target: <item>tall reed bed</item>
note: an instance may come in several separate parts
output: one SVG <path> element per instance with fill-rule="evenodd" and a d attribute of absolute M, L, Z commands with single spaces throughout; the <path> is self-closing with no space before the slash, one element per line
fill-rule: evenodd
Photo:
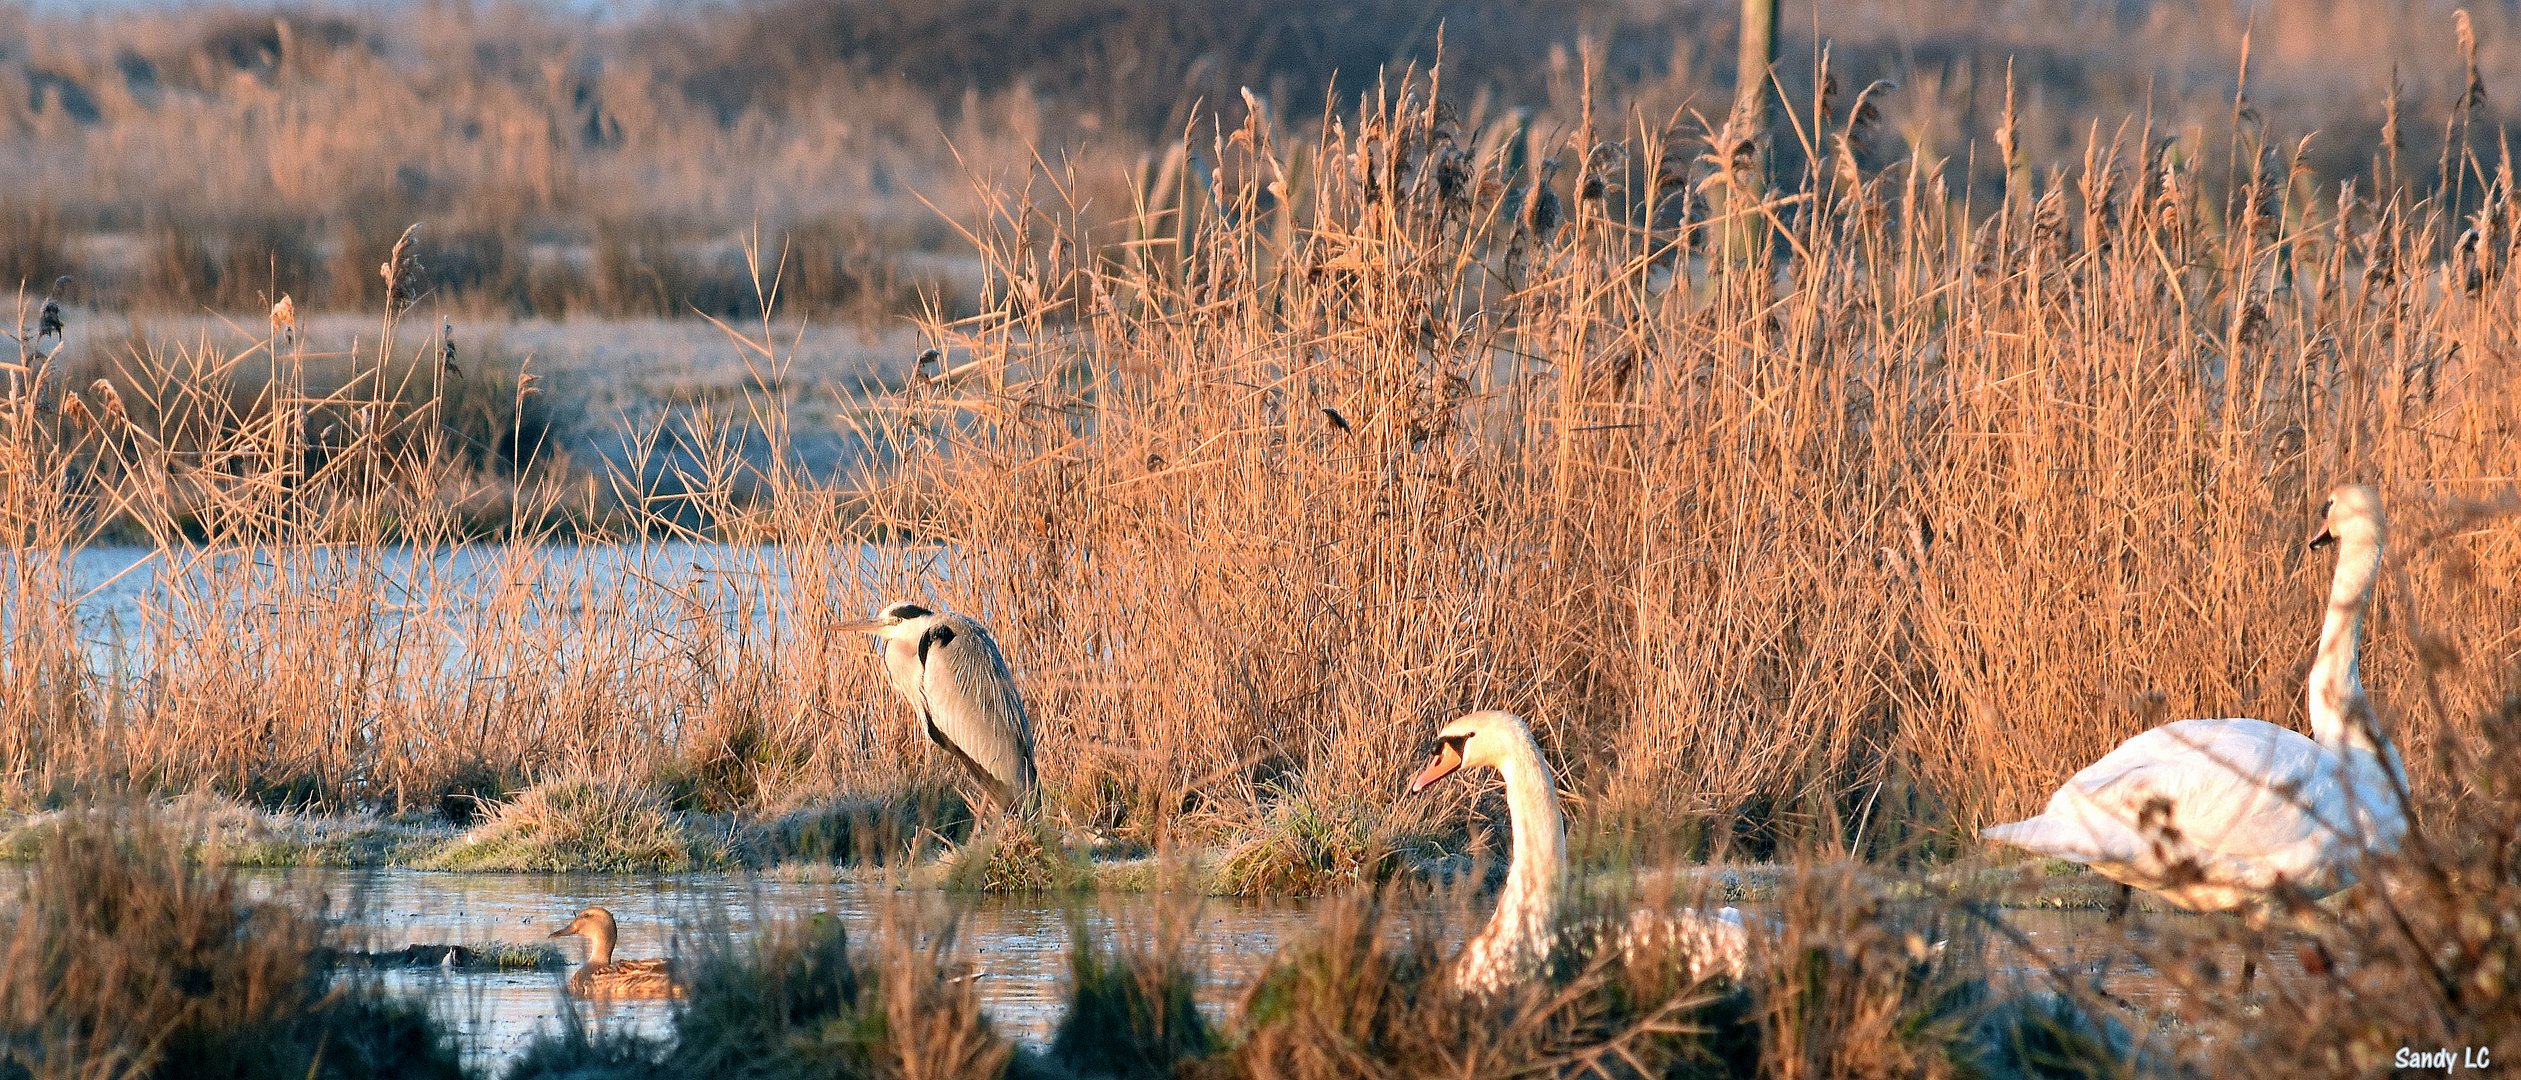
<path fill-rule="evenodd" d="M 2521 533 L 2480 508 L 2510 504 L 2516 459 L 2510 162 L 2463 158 L 2429 191 L 2383 177 L 2321 189 L 2300 172 L 2297 141 L 2264 129 L 2212 148 L 2132 125 L 1972 206 L 1936 160 L 1868 168 L 1877 85 L 1799 128 L 1816 166 L 1756 207 L 1763 241 L 1745 262 L 1710 247 L 1709 192 L 1743 182 L 1739 132 L 1704 141 L 1655 117 L 1585 113 L 1536 126 L 1456 108 L 1438 80 L 1395 81 L 1385 97 L 1308 138 L 1260 106 L 1154 168 L 1132 213 L 1062 203 L 1059 182 L 1005 195 L 985 230 L 992 315 L 934 328 L 949 377 L 912 384 L 865 422 L 886 461 L 862 482 L 868 517 L 958 553 L 946 600 L 987 614 L 1018 650 L 1069 807 L 1149 832 L 1299 814 L 1364 847 L 1425 823 L 1429 807 L 1393 798 L 1427 733 L 1465 708 L 1500 706 L 1528 715 L 1592 823 L 1630 826 L 1697 850 L 1799 837 L 1878 852 L 2027 810 L 2071 768 L 2164 717 L 2249 714 L 2295 723 L 2325 568 L 2300 550 L 2318 495 L 2343 478 L 2381 484 L 2405 535 L 2366 668 L 2414 762 L 2498 697 L 2516 658 L 2510 577 Z M 2467 658 L 2434 711 L 2411 679 L 2442 655 Z M 2419 766 L 2419 788 L 2463 781 Z"/>
<path fill-rule="evenodd" d="M 1089 160 L 980 197 L 985 314 L 924 325 L 931 348 L 844 418 L 866 456 L 837 481 L 795 465 L 782 400 L 767 389 L 624 432 L 630 463 L 589 476 L 505 460 L 450 420 L 460 381 L 399 280 L 377 343 L 350 357 L 304 358 L 286 341 L 135 351 L 87 386 L 29 359 L 2 416 L 8 573 L 1 751 L 21 805 L 100 787 L 215 788 L 276 804 L 404 809 L 589 777 L 687 812 L 781 815 L 840 798 L 910 798 L 936 778 L 865 645 L 831 628 L 896 596 L 974 612 L 997 628 L 1031 704 L 1053 813 L 1127 842 L 1223 845 L 1233 889 L 1319 888 L 1453 845 L 1435 803 L 1397 798 L 1405 767 L 1442 719 L 1476 706 L 1529 716 L 1590 833 L 1683 856 L 1821 846 L 1876 855 L 1945 852 L 2128 734 L 2168 716 L 2252 714 L 2294 724 L 2324 567 L 2298 550 L 2320 492 L 2346 478 L 2380 484 L 2400 531 L 2366 670 L 2427 798 L 2464 785 L 2436 756 L 2500 695 L 2516 657 L 2521 532 L 2493 512 L 2516 476 L 2512 163 L 2453 151 L 2435 184 L 2386 146 L 2369 178 L 2324 188 L 2301 168 L 2301 141 L 2260 124 L 2221 146 L 2132 124 L 1973 203 L 1946 160 L 1891 157 L 1875 85 L 1764 137 L 1591 104 L 1537 118 L 1455 99 L 1440 78 L 1397 71 L 1364 107 L 1298 125 L 1258 98 L 1127 179 L 1128 207 L 1084 198 L 1110 180 Z M 71 555 L 105 529 L 145 538 L 126 626 L 82 620 Z M 1771 181 L 1738 220 L 1710 217 L 1755 137 L 1802 140 L 1809 170 Z M 730 330 L 728 350 L 774 388 L 786 364 L 768 326 Z M 494 385 L 518 418 L 541 387 L 511 372 Z M 2421 690 L 2417 674 L 2451 656 L 2462 666 Z"/>

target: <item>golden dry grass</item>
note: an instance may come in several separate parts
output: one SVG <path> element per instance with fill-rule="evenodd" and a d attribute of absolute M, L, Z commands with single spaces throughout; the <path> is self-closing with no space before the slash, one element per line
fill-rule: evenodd
<path fill-rule="evenodd" d="M 1821 165 L 1766 189 L 1766 249 L 1748 264 L 1708 254 L 1710 200 L 1736 177 L 1690 125 L 1579 98 L 1539 123 L 1396 71 L 1385 94 L 1313 131 L 1266 111 L 1146 164 L 1127 208 L 1086 200 L 1110 171 L 1079 161 L 977 195 L 984 314 L 923 327 L 942 356 L 848 414 L 869 455 L 836 482 L 794 467 L 778 397 L 746 394 L 631 433 L 632 461 L 595 476 L 514 468 L 459 433 L 434 342 L 408 327 L 314 375 L 288 346 L 147 347 L 85 387 L 30 359 L 0 417 L 0 555 L 13 580 L 0 673 L 0 761 L 22 806 L 104 788 L 217 789 L 283 805 L 413 807 L 577 776 L 652 790 L 679 810 L 766 815 L 894 791 L 927 761 L 862 642 L 832 626 L 900 595 L 980 614 L 998 630 L 1033 708 L 1052 811 L 1130 843 L 1242 844 L 1254 883 L 1379 875 L 1395 849 L 1450 843 L 1449 808 L 1396 795 L 1428 732 L 1462 709 L 1504 706 L 1530 717 L 1589 831 L 1680 856 L 1796 848 L 1946 854 L 2118 740 L 2165 716 L 2250 714 L 2294 723 L 2324 565 L 2298 548 L 2320 493 L 2343 479 L 2380 484 L 2400 530 L 2365 669 L 2427 797 L 2458 786 L 2434 755 L 2499 693 L 2521 647 L 2521 530 L 2493 511 L 2518 469 L 2511 163 L 2463 156 L 2438 187 L 2390 154 L 2350 187 L 2316 183 L 2291 136 L 2251 117 L 2229 143 L 2129 126 L 1975 204 L 1942 159 L 1875 164 L 1886 136 L 1838 105 L 1775 134 Z M 79 620 L 65 556 L 106 529 L 147 538 L 150 593 L 112 647 Z M 764 329 L 730 333 L 770 387 L 784 362 Z M 2411 679 L 2456 656 L 2436 708 Z M 494 381 L 521 417 L 530 384 Z"/>

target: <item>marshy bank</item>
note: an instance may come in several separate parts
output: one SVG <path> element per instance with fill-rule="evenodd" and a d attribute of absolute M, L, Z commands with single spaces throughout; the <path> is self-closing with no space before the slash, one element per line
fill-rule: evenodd
<path fill-rule="evenodd" d="M 1634 945 L 1615 952 L 1577 946 L 1538 981 L 1497 998 L 1458 997 L 1445 981 L 1447 959 L 1479 912 L 1472 893 L 1423 888 L 1359 889 L 1323 902 L 1255 907 L 1164 897 L 1129 903 L 1012 904 L 843 886 L 624 876 L 286 875 L 234 871 L 190 858 L 162 818 L 125 809 L 67 818 L 0 906 L 0 1066 L 30 1076 L 1320 1076 L 1367 1074 L 1589 1077 L 2368 1075 L 2388 1054 L 2375 1038 L 2462 1039 L 2503 1052 L 2515 1037 L 2501 976 L 2441 950 L 2516 877 L 2474 878 L 2465 856 L 2390 867 L 2392 876 L 2449 872 L 2489 889 L 2452 910 L 2433 907 L 2420 882 L 2395 893 L 2420 934 L 2455 934 L 2406 952 L 2375 921 L 2392 902 L 2364 894 L 2335 912 L 2335 926 L 2297 925 L 2321 944 L 2319 968 L 2219 920 L 2143 916 L 2132 925 L 1986 912 L 1976 895 L 1933 891 L 1894 895 L 1844 865 L 1806 864 L 1757 911 L 1751 968 L 1738 983 L 1688 976 L 1685 958 Z M 673 957 L 691 995 L 681 1002 L 568 1005 L 546 935 L 586 902 L 623 912 L 625 955 Z M 1577 920 L 1666 906 L 1688 897 L 1630 891 L 1581 903 Z M 2269 960 L 2255 989 L 2235 990 L 2233 962 L 2251 948 Z M 2437 973 L 2457 984 L 2421 991 Z"/>

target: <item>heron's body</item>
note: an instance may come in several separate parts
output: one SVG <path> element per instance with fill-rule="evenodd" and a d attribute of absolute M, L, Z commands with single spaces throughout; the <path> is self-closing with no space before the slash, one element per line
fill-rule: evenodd
<path fill-rule="evenodd" d="M 2384 527 L 2377 496 L 2365 488 L 2343 488 L 2333 497 L 2315 545 L 2333 539 L 2340 549 L 2318 653 L 2306 689 L 2313 736 L 2251 718 L 2182 720 L 2140 733 L 2067 780 L 2037 817 L 1986 829 L 1985 837 L 2041 854 L 2082 863 L 2123 884 L 2153 892 L 2177 907 L 2202 911 L 2242 910 L 2288 888 L 2313 899 L 2347 888 L 2367 854 L 2395 850 L 2408 827 L 2399 793 L 2406 783 L 2399 756 L 2375 723 L 2358 671 L 2361 624 L 2382 554 Z"/>
<path fill-rule="evenodd" d="M 589 942 L 588 960 L 571 974 L 567 986 L 572 995 L 593 1000 L 663 999 L 684 997 L 684 989 L 676 979 L 672 961 L 661 959 L 614 960 L 611 955 L 617 938 L 617 925 L 609 910 L 593 906 L 580 912 L 567 927 L 555 932 L 552 937 L 580 936 Z"/>
<path fill-rule="evenodd" d="M 912 708 L 916 738 L 949 753 L 1000 808 L 1029 810 L 1037 794 L 1033 738 L 1025 707 L 997 641 L 982 624 L 965 615 L 932 612 L 911 604 L 893 604 L 875 620 L 853 627 L 877 634 L 889 683 Z"/>
<path fill-rule="evenodd" d="M 1458 985 L 1475 993 L 1493 993 L 1540 974 L 1560 943 L 1559 906 L 1566 887 L 1564 826 L 1553 777 L 1526 725 L 1511 713 L 1475 712 L 1452 722 L 1440 734 L 1438 756 L 1412 780 L 1411 791 L 1419 791 L 1466 766 L 1496 768 L 1504 782 L 1512 841 L 1507 879 L 1488 925 L 1465 945 L 1454 976 Z M 1651 943 L 1672 947 L 1688 957 L 1693 977 L 1741 977 L 1748 945 L 1739 912 L 1729 907 L 1718 912 L 1636 913 L 1611 937 L 1615 947 L 1629 949 Z"/>

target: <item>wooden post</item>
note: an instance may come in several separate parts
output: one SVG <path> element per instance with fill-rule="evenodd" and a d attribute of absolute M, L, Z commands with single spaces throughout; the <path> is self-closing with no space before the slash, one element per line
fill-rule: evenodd
<path fill-rule="evenodd" d="M 1742 0 L 1735 108 L 1756 119 L 1761 130 L 1766 129 L 1771 95 L 1771 74 L 1777 60 L 1781 13 L 1779 0 Z"/>
<path fill-rule="evenodd" d="M 1770 125 L 1774 92 L 1770 83 L 1777 58 L 1781 21 L 1781 0 L 1740 0 L 1741 23 L 1737 67 L 1736 96 L 1727 126 L 1732 139 L 1749 141 L 1751 148 L 1747 162 L 1735 162 L 1726 207 L 1727 225 L 1723 232 L 1723 248 L 1728 263 L 1743 264 L 1755 261 L 1767 238 L 1766 222 L 1751 210 L 1763 201 L 1767 162 L 1763 142 Z"/>

